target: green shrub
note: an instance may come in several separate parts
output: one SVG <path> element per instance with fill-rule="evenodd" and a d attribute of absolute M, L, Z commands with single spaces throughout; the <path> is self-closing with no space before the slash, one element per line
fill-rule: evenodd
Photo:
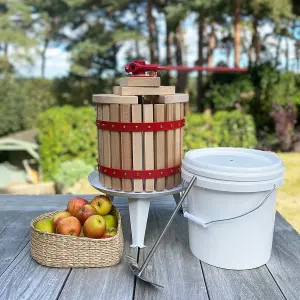
<path fill-rule="evenodd" d="M 62 163 L 76 158 L 81 160 L 90 165 L 96 165 L 97 151 L 97 139 L 95 121 L 96 118 L 94 109 L 90 107 L 75 108 L 71 106 L 64 106 L 52 108 L 41 114 L 38 121 L 38 138 L 40 145 L 39 149 L 41 158 L 41 165 L 44 176 L 44 180 L 53 180 L 57 171 Z"/>
<path fill-rule="evenodd" d="M 0 81 L 0 93 L 1 97 L 0 118 L 1 119 L 0 126 L 0 136 L 26 129 L 29 129 L 35 127 L 39 113 L 52 106 L 57 102 L 51 90 L 52 88 L 52 83 L 50 80 L 42 79 L 20 79 L 6 78 L 1 80 Z"/>
<path fill-rule="evenodd" d="M 187 123 L 185 129 L 185 150 L 207 147 L 240 147 L 253 148 L 257 145 L 255 127 L 252 117 L 250 115 L 244 114 L 236 110 L 231 112 L 221 111 L 213 115 L 199 114 L 190 114 L 187 118 Z"/>
<path fill-rule="evenodd" d="M 66 187 L 70 187 L 74 185 L 79 179 L 86 178 L 94 169 L 93 165 L 89 165 L 84 162 L 81 160 L 76 159 L 74 160 L 68 161 L 61 163 L 55 175 L 55 182 Z"/>

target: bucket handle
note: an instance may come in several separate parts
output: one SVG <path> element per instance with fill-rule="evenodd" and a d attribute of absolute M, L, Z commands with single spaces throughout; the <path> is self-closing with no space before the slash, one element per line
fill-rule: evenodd
<path fill-rule="evenodd" d="M 275 189 L 276 189 L 276 185 L 274 185 L 272 189 L 266 194 L 263 200 L 258 206 L 251 210 L 238 216 L 224 219 L 215 220 L 207 222 L 206 222 L 195 216 L 187 212 L 184 212 L 183 216 L 204 228 L 208 227 L 210 224 L 218 222 L 223 222 L 237 219 L 245 216 L 250 214 L 260 208 L 272 194 Z"/>

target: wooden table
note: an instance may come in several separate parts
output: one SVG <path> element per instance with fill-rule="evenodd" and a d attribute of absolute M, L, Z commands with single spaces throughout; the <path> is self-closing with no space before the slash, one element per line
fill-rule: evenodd
<path fill-rule="evenodd" d="M 300 241 L 299 234 L 277 213 L 272 257 L 266 265 L 253 270 L 241 271 L 234 271 L 219 269 L 201 262 L 193 256 L 189 250 L 188 241 L 187 221 L 179 214 L 156 251 L 147 271 L 154 281 L 164 285 L 165 289 L 156 289 L 135 279 L 130 272 L 124 259 L 119 265 L 110 268 L 94 269 L 59 269 L 43 267 L 35 262 L 30 255 L 29 232 L 29 225 L 32 218 L 44 212 L 65 208 L 69 196 L 9 196 L 1 195 L 0 202 L 0 300 L 39 299 L 89 299 L 115 300 L 126 299 L 176 299 L 180 300 L 185 299 L 218 299 L 222 300 L 247 299 L 273 300 L 278 299 L 300 299 Z M 146 237 L 146 245 L 152 245 L 175 207 L 172 197 L 167 197 L 152 202 L 148 221 Z M 128 209 L 126 200 L 118 198 L 114 201 L 122 213 L 125 241 L 125 251 L 143 260 L 150 247 L 139 250 L 130 248 L 130 229 Z"/>

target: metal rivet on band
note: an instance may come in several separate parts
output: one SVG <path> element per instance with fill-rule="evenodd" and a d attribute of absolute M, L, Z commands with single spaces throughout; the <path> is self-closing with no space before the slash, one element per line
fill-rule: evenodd
<path fill-rule="evenodd" d="M 151 173 L 149 173 L 149 176 L 151 176 Z"/>
<path fill-rule="evenodd" d="M 148 127 L 149 128 L 151 128 L 150 124 Z"/>
<path fill-rule="evenodd" d="M 138 128 L 138 126 L 135 126 L 135 128 Z"/>
<path fill-rule="evenodd" d="M 105 168 L 104 172 L 106 173 L 107 171 Z"/>
<path fill-rule="evenodd" d="M 113 174 L 114 175 L 117 173 L 114 171 Z"/>
<path fill-rule="evenodd" d="M 139 176 L 139 173 L 136 173 L 136 176 Z"/>
<path fill-rule="evenodd" d="M 163 172 L 161 172 L 161 175 L 163 175 Z"/>
<path fill-rule="evenodd" d="M 112 128 L 114 128 L 114 125 L 112 125 Z"/>
<path fill-rule="evenodd" d="M 125 124 L 123 127 L 124 128 L 126 128 Z"/>
<path fill-rule="evenodd" d="M 163 125 L 160 125 L 160 128 L 163 128 Z"/>
<path fill-rule="evenodd" d="M 102 123 L 102 127 L 106 126 L 104 125 L 106 124 Z"/>
<path fill-rule="evenodd" d="M 170 127 L 173 127 L 173 124 L 171 124 Z"/>
<path fill-rule="evenodd" d="M 173 173 L 173 169 L 172 168 L 171 173 Z"/>

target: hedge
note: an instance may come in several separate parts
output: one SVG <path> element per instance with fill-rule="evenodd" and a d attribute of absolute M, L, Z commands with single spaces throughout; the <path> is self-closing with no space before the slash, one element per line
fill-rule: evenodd
<path fill-rule="evenodd" d="M 185 150 L 208 147 L 240 147 L 253 148 L 257 145 L 255 125 L 252 117 L 237 110 L 229 112 L 225 111 L 220 111 L 213 115 L 205 114 L 190 114 L 187 119 L 185 130 L 185 137 L 184 146 Z"/>
<path fill-rule="evenodd" d="M 39 150 L 41 158 L 41 164 L 44 180 L 54 180 L 57 171 L 61 163 L 75 159 L 79 159 L 89 165 L 95 166 L 97 157 L 97 133 L 95 123 L 95 110 L 91 107 L 87 107 L 75 108 L 71 106 L 65 106 L 52 108 L 41 114 L 38 121 L 38 140 L 40 145 Z"/>

